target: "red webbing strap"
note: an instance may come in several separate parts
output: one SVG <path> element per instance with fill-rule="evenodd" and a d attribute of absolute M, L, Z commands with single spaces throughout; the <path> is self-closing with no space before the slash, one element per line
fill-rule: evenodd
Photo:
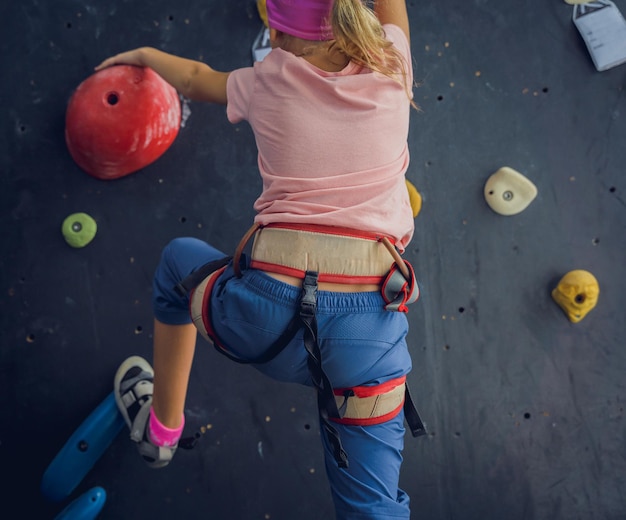
<path fill-rule="evenodd" d="M 348 388 L 338 388 L 334 389 L 334 394 L 337 396 L 344 396 L 348 390 L 352 395 L 360 398 L 376 396 L 384 394 L 397 387 L 405 383 L 406 379 L 406 376 L 401 376 L 377 385 L 363 386 L 359 386 Z"/>
<path fill-rule="evenodd" d="M 358 276 L 323 273 L 318 276 L 318 282 L 344 283 L 347 284 L 380 284 L 386 279 L 382 276 Z M 306 271 L 290 267 L 254 260 L 250 260 L 250 268 L 261 270 L 278 274 L 282 274 L 303 279 Z"/>

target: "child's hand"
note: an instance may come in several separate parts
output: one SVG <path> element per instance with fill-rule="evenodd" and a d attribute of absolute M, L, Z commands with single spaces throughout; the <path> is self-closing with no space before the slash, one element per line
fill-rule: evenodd
<path fill-rule="evenodd" d="M 143 59 L 143 54 L 142 49 L 137 49 L 125 52 L 124 52 L 108 58 L 94 68 L 98 71 L 111 66 L 123 64 L 127 65 L 144 66 Z"/>

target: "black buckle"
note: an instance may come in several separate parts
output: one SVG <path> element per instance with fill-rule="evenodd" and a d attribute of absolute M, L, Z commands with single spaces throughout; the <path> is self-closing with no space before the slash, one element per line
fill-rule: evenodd
<path fill-rule="evenodd" d="M 183 438 L 179 440 L 178 447 L 182 449 L 189 450 L 194 448 L 198 442 L 202 435 L 202 433 L 198 431 L 192 436 Z"/>
<path fill-rule="evenodd" d="M 300 316 L 304 318 L 313 318 L 316 313 L 318 281 L 318 273 L 313 271 L 306 271 L 302 287 L 302 293 L 300 303 Z"/>

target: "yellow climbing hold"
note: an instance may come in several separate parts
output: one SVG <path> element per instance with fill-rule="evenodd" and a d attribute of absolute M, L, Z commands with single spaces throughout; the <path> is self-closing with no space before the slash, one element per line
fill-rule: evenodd
<path fill-rule="evenodd" d="M 555 301 L 563 310 L 571 322 L 576 323 L 580 321 L 596 306 L 600 290 L 599 285 L 595 277 L 590 272 L 583 270 L 575 270 L 569 272 L 563 276 L 557 286 L 552 292 L 552 296 Z"/>
<path fill-rule="evenodd" d="M 405 179 L 407 188 L 409 195 L 410 204 L 412 209 L 413 217 L 417 217 L 421 209 L 422 205 L 422 198 L 420 194 L 415 187 L 410 181 L 406 180 Z"/>
<path fill-rule="evenodd" d="M 268 27 L 268 21 L 266 5 L 266 0 L 257 0 L 257 2 L 256 3 L 259 15 L 263 22 L 266 27 Z"/>

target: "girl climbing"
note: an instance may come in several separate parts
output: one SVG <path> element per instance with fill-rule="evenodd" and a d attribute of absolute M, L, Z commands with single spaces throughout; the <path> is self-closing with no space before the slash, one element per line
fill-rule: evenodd
<path fill-rule="evenodd" d="M 408 495 L 398 487 L 406 420 L 415 436 L 424 430 L 411 403 L 405 381 L 412 365 L 407 346 L 406 305 L 417 299 L 418 291 L 412 267 L 400 257 L 413 235 L 413 215 L 404 178 L 409 161 L 407 141 L 412 92 L 412 74 L 408 19 L 405 0 L 376 0 L 371 9 L 359 0 L 266 0 L 272 50 L 260 64 L 222 73 L 203 63 L 170 55 L 151 48 L 140 48 L 108 58 L 97 69 L 119 64 L 151 67 L 188 99 L 225 104 L 230 122 L 248 121 L 255 135 L 263 189 L 255 204 L 255 224 L 243 239 L 233 259 L 204 242 L 190 237 L 173 240 L 164 250 L 154 278 L 153 299 L 155 318 L 153 367 L 137 355 L 124 361 L 114 381 L 118 404 L 145 461 L 154 468 L 168 464 L 175 452 L 184 426 L 184 407 L 198 329 L 223 354 L 238 362 L 247 363 L 277 380 L 309 385 L 316 389 L 327 473 L 338 519 L 371 519 L 410 518 Z M 253 241 L 250 257 L 240 254 L 248 240 Z"/>

